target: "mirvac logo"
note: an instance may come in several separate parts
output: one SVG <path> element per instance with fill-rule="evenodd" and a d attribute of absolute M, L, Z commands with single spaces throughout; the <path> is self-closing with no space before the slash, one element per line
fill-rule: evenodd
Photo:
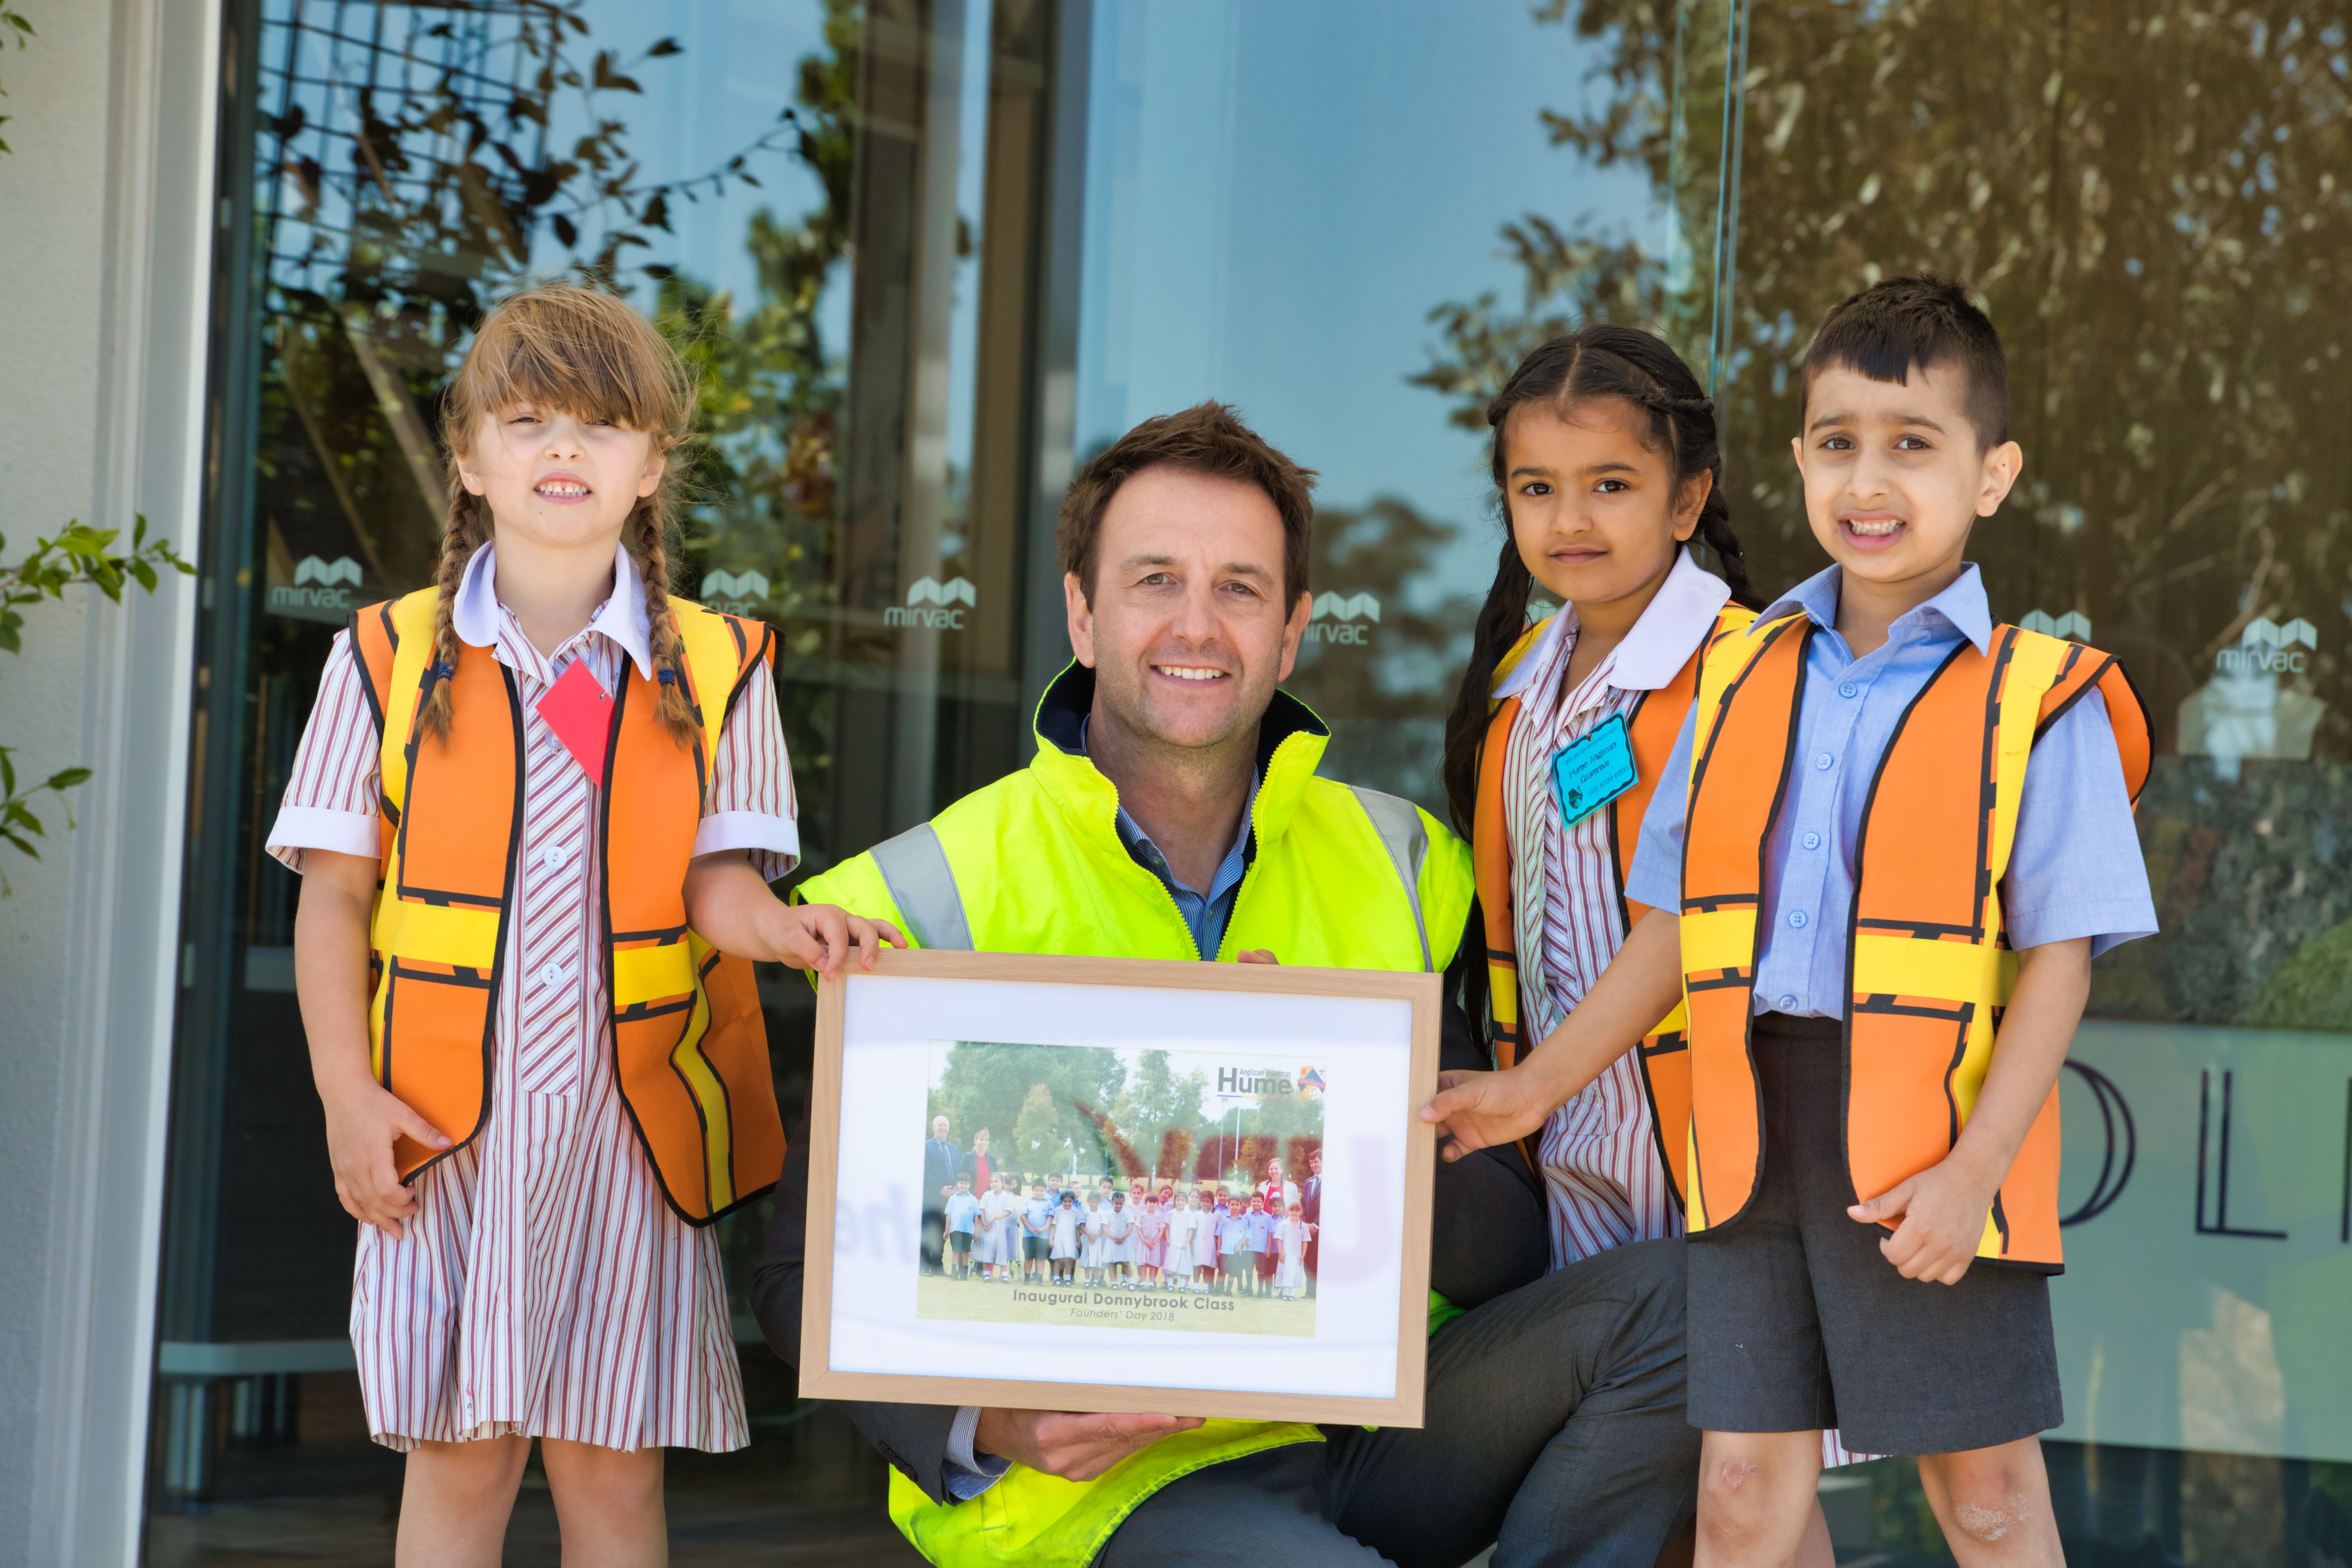
<path fill-rule="evenodd" d="M 268 593 L 268 606 L 272 613 L 304 618 L 340 620 L 357 605 L 353 590 L 360 588 L 363 576 L 362 565 L 349 556 L 341 556 L 330 562 L 314 555 L 302 558 L 295 566 L 292 584 L 273 585 Z"/>
<path fill-rule="evenodd" d="M 2055 618 L 2038 609 L 2027 613 L 2018 624 L 2024 629 L 2064 639 L 2074 639 L 2088 642 L 2092 634 L 2092 625 L 2088 618 L 2076 612 L 2070 611 Z"/>
<path fill-rule="evenodd" d="M 1381 604 L 1377 597 L 1367 591 L 1349 596 L 1328 591 L 1315 598 L 1305 640 L 1361 647 L 1368 642 L 1370 626 L 1381 620 Z"/>
<path fill-rule="evenodd" d="M 890 606 L 884 611 L 885 626 L 958 629 L 964 627 L 964 611 L 957 605 L 976 608 L 976 589 L 962 576 L 954 577 L 943 584 L 928 575 L 917 581 L 908 588 L 905 607 Z"/>
<path fill-rule="evenodd" d="M 755 615 L 771 595 L 771 584 L 762 574 L 751 569 L 736 574 L 721 568 L 705 573 L 700 588 L 703 602 L 711 607 L 738 616 Z"/>
<path fill-rule="evenodd" d="M 2307 671 L 2310 650 L 2316 651 L 2316 633 L 2312 624 L 2298 617 L 2281 626 L 2265 616 L 2252 622 L 2244 630 L 2238 647 L 2222 648 L 2216 656 L 2216 669 L 2225 674 L 2241 676 L 2297 674 Z"/>

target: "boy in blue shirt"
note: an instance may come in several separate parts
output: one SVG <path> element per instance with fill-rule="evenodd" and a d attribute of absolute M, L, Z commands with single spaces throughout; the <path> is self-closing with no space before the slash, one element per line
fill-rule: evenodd
<path fill-rule="evenodd" d="M 1807 354 L 1803 426 L 1793 441 L 1812 531 L 1834 562 L 1708 653 L 1691 716 L 1648 811 L 1625 895 L 1652 909 L 1564 1026 L 1509 1073 L 1446 1076 L 1424 1119 L 1443 1124 L 1448 1157 L 1528 1133 L 1682 1001 L 1688 1008 L 1687 1103 L 1689 1152 L 1689 1419 L 1704 1429 L 1697 1560 L 1705 1565 L 1789 1562 L 1810 1519 L 1824 1427 L 1856 1451 L 1918 1455 L 1924 1489 L 1960 1563 L 2063 1563 L 2037 1436 L 2062 1419 L 2046 1279 L 2058 1270 L 2056 1082 L 2099 952 L 2157 928 L 2130 811 L 2149 754 L 2146 715 L 2111 658 L 1994 622 L 1965 545 L 1976 519 L 1997 511 L 2023 463 L 2007 431 L 2005 363 L 1992 325 L 1949 279 L 1911 276 L 1878 283 L 1830 311 Z"/>
<path fill-rule="evenodd" d="M 955 1190 L 947 1199 L 945 1211 L 948 1244 L 951 1256 L 950 1273 L 954 1279 L 969 1276 L 973 1241 L 973 1229 L 980 1205 L 971 1187 L 971 1177 L 967 1173 L 959 1175 Z"/>

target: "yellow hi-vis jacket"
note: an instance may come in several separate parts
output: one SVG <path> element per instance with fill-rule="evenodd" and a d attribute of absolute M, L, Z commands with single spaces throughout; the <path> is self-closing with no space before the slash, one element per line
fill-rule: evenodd
<path fill-rule="evenodd" d="M 1093 673 L 1074 664 L 1050 686 L 1038 710 L 1038 752 L 1028 768 L 966 796 L 933 819 L 803 885 L 801 897 L 894 922 L 921 948 L 1193 960 L 1196 943 L 1164 885 L 1129 855 L 1117 830 L 1118 791 L 1080 750 L 1079 726 L 1091 703 Z M 1278 691 L 1260 727 L 1260 784 L 1250 822 L 1252 852 L 1216 956 L 1265 948 L 1288 964 L 1442 973 L 1453 961 L 1474 894 L 1468 848 L 1412 803 L 1313 776 L 1330 732 L 1300 701 Z M 1205 1466 L 1322 1436 L 1314 1425 L 1214 1420 L 1150 1446 L 1090 1483 L 1071 1483 L 1017 1466 L 982 1495 L 962 1503 L 936 1503 L 898 1469 L 891 1471 L 890 1516 L 927 1560 L 948 1568 L 1016 1563 L 1051 1568 L 1083 1568 L 1135 1508 L 1159 1488 Z"/>

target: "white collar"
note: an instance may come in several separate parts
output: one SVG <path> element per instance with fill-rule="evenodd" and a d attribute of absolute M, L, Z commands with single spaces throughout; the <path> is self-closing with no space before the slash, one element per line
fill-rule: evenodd
<path fill-rule="evenodd" d="M 1699 646 L 1731 595 L 1727 584 L 1697 564 L 1687 549 L 1678 547 L 1675 561 L 1658 593 L 1614 652 L 1608 684 L 1624 691 L 1657 689 L 1669 685 Z M 1544 623 L 1533 643 L 1491 695 L 1497 701 L 1522 694 L 1546 661 L 1546 658 L 1572 620 L 1572 609 L 1565 607 Z"/>
<path fill-rule="evenodd" d="M 655 679 L 650 647 L 650 623 L 645 606 L 642 578 L 625 544 L 616 546 L 614 591 L 592 618 L 586 629 L 602 633 L 628 655 L 643 679 Z M 502 606 L 495 593 L 494 543 L 486 543 L 474 552 L 452 605 L 452 627 L 461 641 L 469 646 L 495 649 Z"/>

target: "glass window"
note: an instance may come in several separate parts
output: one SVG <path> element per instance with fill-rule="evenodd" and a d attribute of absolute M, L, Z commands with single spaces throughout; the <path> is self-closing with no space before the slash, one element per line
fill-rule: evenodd
<path fill-rule="evenodd" d="M 1996 616 L 2120 654 L 2150 713 L 2158 756 L 2137 817 L 2163 932 L 2103 959 L 2064 1087 L 2068 1273 L 2054 1288 L 2068 1422 L 2050 1451 L 2070 1555 L 2149 1546 L 2189 1562 L 2275 1563 L 2344 1553 L 2352 1494 L 2352 1365 L 2342 1333 L 2352 1276 L 2345 1178 L 2352 1121 L 2352 880 L 2345 873 L 2352 660 L 2352 455 L 2345 411 L 2352 383 L 2346 15 L 2336 5 L 2215 10 L 2163 3 L 1976 13 L 1873 6 L 1755 6 L 1746 52 L 1736 263 L 1719 330 L 1734 512 L 1759 582 L 1777 589 L 1826 563 L 1808 534 L 1787 444 L 1798 423 L 1801 355 L 1823 310 L 1884 273 L 1932 266 L 1978 288 L 2006 340 L 2022 481 L 1973 543 Z M 1881 1477 L 1874 1525 L 1863 1509 L 1842 1546 L 1939 1547 L 1897 1477 Z"/>

